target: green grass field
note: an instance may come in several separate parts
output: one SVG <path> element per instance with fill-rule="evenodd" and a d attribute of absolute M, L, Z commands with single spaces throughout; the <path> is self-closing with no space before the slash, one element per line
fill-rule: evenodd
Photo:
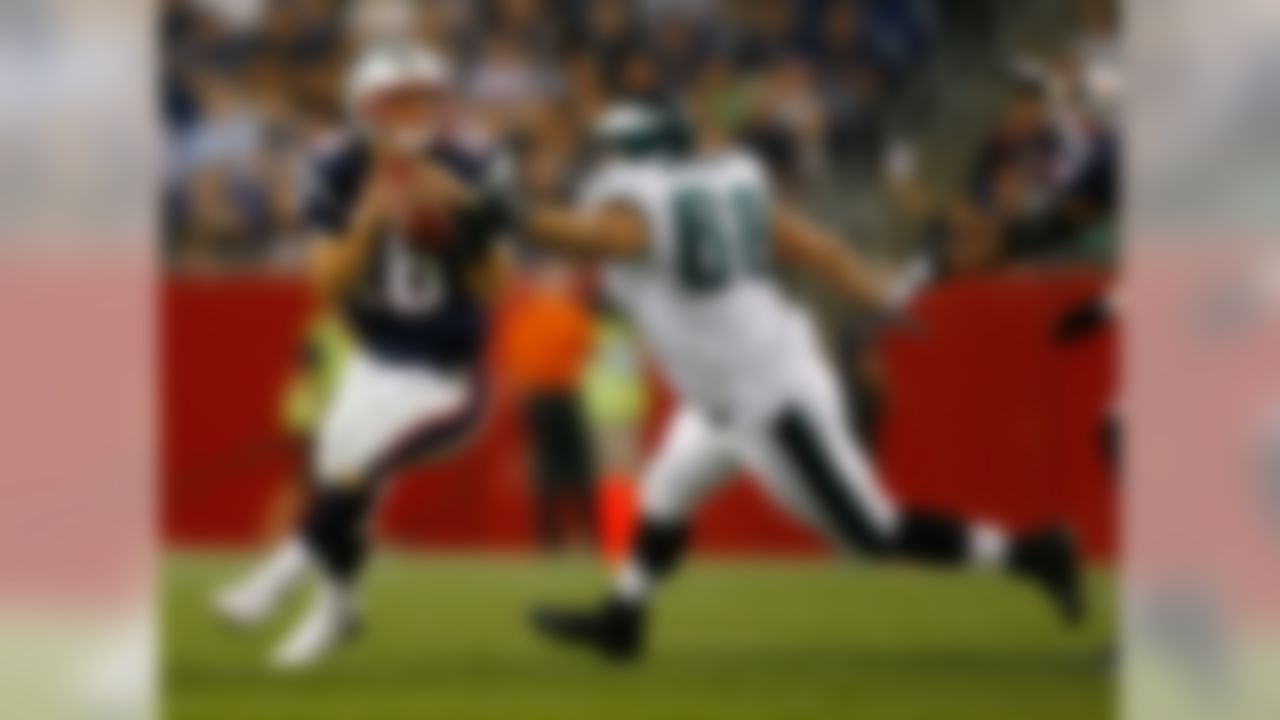
<path fill-rule="evenodd" d="M 207 610 L 208 594 L 242 568 L 243 558 L 175 553 L 166 564 L 166 717 L 176 720 L 427 719 L 563 720 L 831 718 L 949 720 L 1087 720 L 1112 717 L 1114 689 L 1110 662 L 1114 615 L 1111 578 L 1100 574 L 1093 577 L 1094 618 L 1077 631 L 1064 630 L 1035 591 L 997 577 L 929 574 L 901 569 L 864 569 L 825 563 L 693 562 L 662 598 L 648 658 L 636 667 L 602 664 L 589 655 L 543 644 L 524 622 L 529 603 L 542 599 L 580 600 L 598 597 L 604 574 L 590 562 L 395 555 L 381 557 L 370 576 L 367 632 L 326 667 L 302 677 L 279 677 L 267 670 L 264 659 L 294 613 L 259 634 L 237 634 L 217 624 Z"/>

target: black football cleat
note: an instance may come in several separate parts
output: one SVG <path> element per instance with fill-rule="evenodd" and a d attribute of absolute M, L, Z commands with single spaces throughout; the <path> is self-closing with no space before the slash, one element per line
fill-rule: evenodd
<path fill-rule="evenodd" d="M 1070 625 L 1077 625 L 1084 621 L 1087 611 L 1084 582 L 1078 550 L 1071 534 L 1064 529 L 1056 528 L 1031 535 L 1019 540 L 1013 552 L 1012 569 L 1014 573 L 1034 583 L 1047 593 L 1058 609 L 1064 621 Z"/>
<path fill-rule="evenodd" d="M 531 616 L 532 623 L 537 631 L 557 642 L 589 647 L 610 660 L 629 661 L 638 658 L 643 650 L 645 616 L 641 608 L 611 598 L 596 610 L 573 610 L 545 607 L 536 608 Z"/>

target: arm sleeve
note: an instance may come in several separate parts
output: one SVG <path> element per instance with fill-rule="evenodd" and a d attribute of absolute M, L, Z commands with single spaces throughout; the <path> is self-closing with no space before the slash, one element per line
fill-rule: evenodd
<path fill-rule="evenodd" d="M 667 237 L 671 234 L 660 224 L 664 218 L 661 188 L 648 173 L 637 171 L 624 171 L 613 169 L 599 172 L 588 178 L 579 195 L 577 206 L 581 211 L 590 212 L 613 205 L 625 205 L 637 211 L 649 226 L 650 248 L 649 255 L 654 258 L 669 252 Z"/>

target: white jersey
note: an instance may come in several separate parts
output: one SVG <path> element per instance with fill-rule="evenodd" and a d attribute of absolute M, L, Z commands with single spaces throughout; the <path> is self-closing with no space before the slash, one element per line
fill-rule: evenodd
<path fill-rule="evenodd" d="M 622 202 L 642 212 L 650 227 L 650 250 L 643 258 L 616 262 L 608 268 L 606 283 L 612 298 L 628 312 L 647 339 L 664 370 L 683 398 L 715 417 L 729 418 L 772 412 L 797 382 L 828 374 L 821 364 L 808 318 L 778 288 L 772 276 L 771 189 L 765 170 L 746 153 L 734 152 L 689 161 L 626 162 L 604 168 L 588 181 L 583 200 L 589 209 Z"/>

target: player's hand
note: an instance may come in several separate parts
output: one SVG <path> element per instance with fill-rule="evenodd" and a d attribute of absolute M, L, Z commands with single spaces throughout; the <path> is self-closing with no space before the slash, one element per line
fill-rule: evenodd
<path fill-rule="evenodd" d="M 425 205 L 456 208 L 465 206 L 473 201 L 470 189 L 447 169 L 429 160 L 412 156 L 393 150 L 382 150 L 375 154 L 374 166 L 357 209 L 357 222 L 406 222 Z"/>
<path fill-rule="evenodd" d="M 410 162 L 407 172 L 407 181 L 410 200 L 416 202 L 427 202 L 444 205 L 455 208 L 465 208 L 475 202 L 475 195 L 470 187 L 452 172 L 437 162 L 424 158 L 414 158 Z"/>
<path fill-rule="evenodd" d="M 568 180 L 569 160 L 565 155 L 541 148 L 526 137 L 516 137 L 495 163 L 483 186 L 486 197 L 500 207 L 508 227 L 524 228 L 532 211 L 539 206 L 563 200 Z"/>
<path fill-rule="evenodd" d="M 565 194 L 571 163 L 565 152 L 550 147 L 537 149 L 527 154 L 521 169 L 521 183 L 525 190 L 531 197 L 540 201 L 549 201 L 560 200 Z"/>
<path fill-rule="evenodd" d="M 414 153 L 407 153 L 396 146 L 382 144 L 375 149 L 376 173 L 385 176 L 402 191 L 403 195 L 396 199 L 411 202 L 426 202 L 455 206 L 464 205 L 472 200 L 470 187 L 452 171 L 433 159 Z"/>
<path fill-rule="evenodd" d="M 354 223 L 357 228 L 370 229 L 393 219 L 404 202 L 405 191 L 402 183 L 390 172 L 382 168 L 375 168 L 368 178 L 355 208 Z"/>

